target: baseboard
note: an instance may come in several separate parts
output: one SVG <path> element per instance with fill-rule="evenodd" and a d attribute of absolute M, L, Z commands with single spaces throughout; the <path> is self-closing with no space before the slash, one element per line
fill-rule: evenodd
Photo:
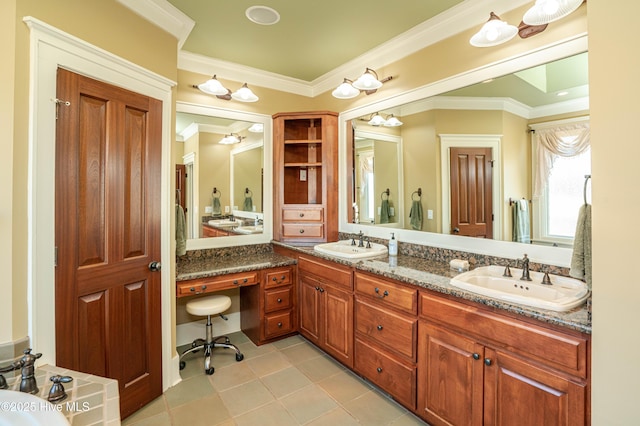
<path fill-rule="evenodd" d="M 206 330 L 206 319 L 188 323 L 180 324 L 176 326 L 176 345 L 180 346 L 191 343 L 194 340 L 198 338 L 205 338 Z M 214 336 L 224 335 L 240 331 L 240 312 L 237 312 L 224 315 L 228 318 L 227 322 L 217 315 L 212 319 Z"/>

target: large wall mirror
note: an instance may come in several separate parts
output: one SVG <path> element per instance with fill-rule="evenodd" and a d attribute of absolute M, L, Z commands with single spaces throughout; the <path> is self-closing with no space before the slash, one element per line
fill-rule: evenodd
<path fill-rule="evenodd" d="M 241 112 L 205 106 L 178 102 L 176 106 L 176 140 L 179 148 L 176 163 L 176 200 L 182 204 L 185 211 L 187 234 L 187 249 L 209 248 L 269 242 L 272 238 L 271 223 L 272 200 L 271 177 L 271 116 Z"/>
<path fill-rule="evenodd" d="M 518 259 L 524 252 L 537 261 L 563 266 L 570 265 L 571 248 L 547 246 L 543 241 L 527 244 L 512 242 L 512 210 L 521 199 L 532 200 L 532 160 L 530 126 L 549 121 L 557 122 L 569 119 L 588 119 L 588 96 L 587 41 L 585 36 L 561 44 L 443 80 L 407 93 L 346 112 L 341 115 L 341 172 L 354 185 L 341 187 L 341 232 L 358 232 L 362 230 L 369 235 L 389 239 L 391 225 L 401 240 Z M 468 230 L 451 222 L 456 215 L 455 191 L 462 185 L 454 179 L 461 179 L 466 175 L 451 158 L 475 158 L 489 158 L 485 163 L 493 165 L 486 179 L 479 179 L 487 185 L 485 189 L 489 228 Z M 390 140 L 396 139 L 402 151 L 399 169 L 392 156 L 386 161 L 375 161 L 375 168 L 368 169 L 360 141 Z M 397 194 L 391 194 L 398 219 L 392 224 L 379 222 L 383 200 L 375 193 L 389 186 L 399 188 Z M 368 182 L 377 182 L 371 195 L 375 202 L 363 197 Z M 531 227 L 536 221 L 537 208 L 529 202 Z M 576 171 L 577 181 L 584 180 L 584 172 Z M 362 216 L 363 210 L 369 213 L 373 209 L 375 215 Z M 395 180 L 390 170 L 399 170 Z"/>

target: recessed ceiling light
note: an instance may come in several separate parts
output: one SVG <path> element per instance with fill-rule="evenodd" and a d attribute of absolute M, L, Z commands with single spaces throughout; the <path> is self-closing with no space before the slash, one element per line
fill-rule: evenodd
<path fill-rule="evenodd" d="M 276 23 L 280 20 L 280 16 L 278 12 L 270 7 L 264 6 L 252 6 L 247 9 L 245 13 L 248 19 L 253 22 L 262 25 L 272 25 Z"/>
<path fill-rule="evenodd" d="M 566 91 L 561 91 L 557 93 L 557 96 L 564 96 L 568 94 L 570 92 Z"/>

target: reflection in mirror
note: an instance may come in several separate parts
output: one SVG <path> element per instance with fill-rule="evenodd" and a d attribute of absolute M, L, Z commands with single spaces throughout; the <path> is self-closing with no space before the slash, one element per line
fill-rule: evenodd
<path fill-rule="evenodd" d="M 188 238 L 187 248 L 202 248 L 262 242 L 270 240 L 271 231 L 264 225 L 271 223 L 270 214 L 264 214 L 270 210 L 270 179 L 265 180 L 266 156 L 265 139 L 270 139 L 270 117 L 224 110 L 215 108 L 177 103 L 176 128 L 178 147 L 177 172 L 183 162 L 186 176 L 182 184 L 176 183 L 176 188 L 184 188 L 184 205 Z"/>
<path fill-rule="evenodd" d="M 532 167 L 530 126 L 534 123 L 556 121 L 560 118 L 588 115 L 587 52 L 427 98 L 380 111 L 378 116 L 393 116 L 400 119 L 402 126 L 386 127 L 385 122 L 375 123 L 367 114 L 353 120 L 355 153 L 354 162 L 356 185 L 354 209 L 360 213 L 359 222 L 380 226 L 380 216 L 370 215 L 371 201 L 364 185 L 370 180 L 378 191 L 393 179 L 388 168 L 397 164 L 389 153 L 369 169 L 367 156 L 372 155 L 376 132 L 383 134 L 393 133 L 394 137 L 402 141 L 403 192 L 395 199 L 407 201 L 395 207 L 400 217 L 396 224 L 407 229 L 504 240 L 530 242 L 531 218 L 521 219 L 528 238 L 514 238 L 511 213 L 514 204 L 508 200 L 532 199 Z M 532 213 L 529 203 L 519 204 L 527 217 Z M 361 142 L 363 128 L 373 136 Z M 424 196 L 418 198 L 412 194 L 420 187 Z M 579 206 L 574 207 L 573 230 Z M 577 180 L 582 179 L 584 172 L 576 173 Z M 415 199 L 420 201 L 419 209 L 415 209 Z M 410 212 L 423 211 L 424 217 Z"/>
<path fill-rule="evenodd" d="M 510 253 L 506 256 L 518 257 L 523 249 L 512 243 L 496 245 L 489 242 L 489 238 L 508 242 L 525 240 L 515 239 L 512 215 L 514 205 L 526 205 L 529 230 L 533 238 L 538 209 L 531 205 L 536 167 L 532 152 L 532 128 L 541 123 L 588 119 L 588 87 L 586 37 L 471 72 L 461 74 L 401 95 L 352 110 L 342 115 L 341 140 L 350 141 L 374 113 L 398 118 L 403 124 L 399 127 L 387 128 L 383 125 L 375 127 L 373 132 L 393 133 L 402 140 L 401 162 L 403 195 L 403 230 L 397 235 L 407 241 L 434 244 L 450 248 L 473 249 L 488 253 Z M 341 212 L 341 232 L 357 232 L 366 221 L 354 225 L 354 211 L 362 209 L 356 181 L 353 188 L 342 188 L 346 203 Z M 568 261 L 570 251 L 541 246 L 534 250 L 529 245 L 526 251 L 540 253 L 535 257 Z M 456 205 L 456 200 L 475 201 L 455 194 L 456 190 L 480 195 L 475 204 L 488 208 L 469 213 L 469 205 Z M 420 201 L 423 213 L 421 227 L 412 226 L 411 216 L 412 206 L 416 200 Z M 467 224 L 478 218 L 491 225 L 491 229 L 474 229 L 465 234 L 460 223 Z M 343 169 L 346 176 L 358 176 L 357 150 Z M 389 238 L 378 223 L 368 224 L 368 235 Z M 455 234 L 483 237 L 482 241 L 460 237 Z M 582 181 L 584 173 L 573 173 Z M 529 201 L 524 203 L 508 202 L 522 199 Z M 484 185 L 470 187 L 470 181 Z M 478 158 L 485 160 L 476 168 Z M 420 188 L 422 197 L 414 195 Z M 533 240 L 536 245 L 545 243 Z"/>

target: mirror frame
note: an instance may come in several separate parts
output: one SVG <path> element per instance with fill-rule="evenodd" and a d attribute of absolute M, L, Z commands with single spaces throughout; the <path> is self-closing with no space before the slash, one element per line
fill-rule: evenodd
<path fill-rule="evenodd" d="M 219 117 L 229 119 L 259 123 L 263 124 L 264 173 L 263 190 L 263 222 L 264 230 L 262 234 L 239 235 L 226 237 L 219 237 L 188 239 L 186 249 L 191 250 L 227 247 L 245 245 L 270 243 L 273 237 L 273 193 L 272 166 L 273 162 L 272 145 L 272 118 L 268 115 L 238 111 L 199 104 L 176 101 L 176 112 L 180 112 Z"/>
<path fill-rule="evenodd" d="M 427 98 L 494 78 L 588 51 L 588 41 L 586 33 L 536 50 L 526 52 L 419 87 L 415 89 L 392 96 L 388 98 L 342 112 L 339 117 L 339 177 L 341 184 L 339 188 L 339 232 L 356 234 L 361 230 L 370 236 L 385 239 L 389 238 L 389 229 L 350 223 L 348 212 L 352 190 L 347 184 L 350 173 L 347 158 L 350 158 L 347 130 L 347 124 L 350 120 L 379 111 L 386 110 L 419 100 Z M 402 229 L 396 229 L 396 238 L 403 242 L 513 259 L 521 258 L 525 252 L 532 261 L 556 266 L 569 267 L 573 249 L 509 242 Z"/>

